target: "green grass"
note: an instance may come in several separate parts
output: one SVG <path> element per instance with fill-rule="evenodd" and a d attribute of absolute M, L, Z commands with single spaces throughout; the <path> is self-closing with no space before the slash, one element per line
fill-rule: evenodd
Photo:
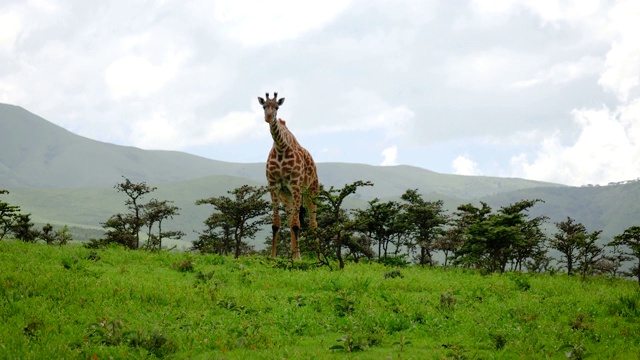
<path fill-rule="evenodd" d="M 573 358 L 637 358 L 640 351 L 640 293 L 635 282 L 618 279 L 593 278 L 586 281 L 564 276 L 513 274 L 483 276 L 475 272 L 458 269 L 389 268 L 376 264 L 348 264 L 344 271 L 332 271 L 303 264 L 289 270 L 286 261 L 273 261 L 258 257 L 233 258 L 183 253 L 129 251 L 116 247 L 99 252 L 76 246 L 60 247 L 5 241 L 0 243 L 0 357 L 12 359 L 70 358 L 136 358 L 251 359 L 310 358 L 402 359 Z"/>

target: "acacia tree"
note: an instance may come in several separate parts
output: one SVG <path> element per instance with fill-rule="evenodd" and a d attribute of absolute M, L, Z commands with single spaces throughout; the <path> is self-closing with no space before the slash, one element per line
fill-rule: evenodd
<path fill-rule="evenodd" d="M 360 244 L 356 241 L 352 241 L 357 226 L 346 210 L 342 209 L 342 204 L 346 197 L 356 192 L 359 187 L 368 186 L 373 186 L 372 182 L 359 180 L 345 186 L 341 189 L 335 189 L 332 185 L 327 191 L 322 187 L 316 200 L 318 207 L 317 219 L 318 223 L 318 227 L 314 229 L 310 229 L 310 236 L 316 238 L 316 255 L 321 264 L 330 266 L 329 258 L 331 257 L 330 253 L 335 250 L 336 257 L 339 263 L 340 269 L 344 269 L 344 260 L 342 256 L 342 251 L 343 245 L 352 246 Z M 357 249 L 353 246 L 351 252 Z"/>
<path fill-rule="evenodd" d="M 99 241 L 95 244 L 93 240 L 90 244 L 94 245 L 100 245 L 102 243 L 114 243 L 122 245 L 130 249 L 136 249 L 137 239 L 135 232 L 140 229 L 135 224 L 137 223 L 135 217 L 131 214 L 127 214 L 117 213 L 119 214 L 112 215 L 106 222 L 102 223 L 103 227 L 105 230 L 106 239 Z"/>
<path fill-rule="evenodd" d="M 106 232 L 106 238 L 101 240 L 92 240 L 87 246 L 91 247 L 100 246 L 106 243 L 117 243 L 131 249 L 140 249 L 140 235 L 145 225 L 147 237 L 145 249 L 162 249 L 162 239 L 167 238 L 179 239 L 185 234 L 181 231 L 162 231 L 163 221 L 179 214 L 179 208 L 173 205 L 171 201 L 153 199 L 147 203 L 142 202 L 144 196 L 156 190 L 158 188 L 148 186 L 145 182 L 133 183 L 126 177 L 123 182 L 113 186 L 117 191 L 125 193 L 127 197 L 125 204 L 130 211 L 126 213 L 119 213 L 111 216 L 107 221 L 102 224 Z M 153 232 L 156 223 L 158 227 L 157 232 Z"/>
<path fill-rule="evenodd" d="M 586 228 L 583 224 L 575 222 L 576 221 L 568 216 L 566 221 L 554 223 L 559 231 L 550 240 L 550 246 L 561 253 L 563 257 L 558 262 L 566 265 L 568 275 L 572 275 L 574 268 L 574 264 L 578 256 L 578 252 L 581 246 L 585 241 L 587 234 Z"/>
<path fill-rule="evenodd" d="M 232 253 L 234 248 L 232 235 L 233 231 L 232 226 L 232 222 L 227 220 L 226 215 L 222 213 L 212 213 L 204 222 L 207 228 L 202 232 L 200 233 L 199 238 L 192 243 L 192 249 L 205 253 L 213 253 L 221 255 L 228 255 Z"/>
<path fill-rule="evenodd" d="M 547 251 L 545 245 L 548 239 L 542 229 L 542 225 L 548 220 L 548 216 L 541 216 L 530 218 L 528 214 L 529 209 L 539 202 L 545 202 L 540 199 L 522 200 L 501 209 L 498 211 L 505 216 L 512 216 L 516 218 L 517 230 L 521 236 L 516 237 L 517 241 L 511 244 L 511 254 L 512 270 L 522 271 L 522 266 L 525 265 L 527 259 L 531 259 L 535 262 L 546 257 Z"/>
<path fill-rule="evenodd" d="M 593 275 L 596 270 L 596 266 L 600 260 L 605 259 L 605 248 L 597 244 L 602 231 L 600 230 L 589 234 L 585 234 L 583 240 L 579 245 L 578 254 L 576 259 L 577 261 L 577 268 L 580 272 L 584 281 L 587 275 Z"/>
<path fill-rule="evenodd" d="M 135 238 L 135 244 L 131 244 L 133 248 L 139 248 L 140 244 L 140 230 L 145 222 L 142 215 L 144 210 L 144 206 L 141 202 L 142 197 L 147 194 L 156 190 L 158 188 L 148 186 L 145 182 L 135 183 L 131 182 L 127 177 L 123 183 L 118 183 L 114 188 L 119 192 L 125 193 L 128 197 L 125 203 L 131 212 L 131 216 L 125 216 L 120 218 L 129 220 L 128 226 L 132 234 Z"/>
<path fill-rule="evenodd" d="M 436 241 L 435 245 L 437 249 L 442 250 L 445 254 L 445 265 L 450 260 L 453 265 L 462 265 L 469 266 L 473 264 L 473 260 L 469 258 L 462 259 L 463 256 L 468 257 L 461 249 L 469 237 L 469 227 L 477 222 L 483 221 L 487 215 L 491 213 L 491 208 L 485 203 L 481 201 L 481 208 L 476 207 L 469 203 L 458 206 L 457 210 L 450 219 L 449 223 L 451 226 L 446 230 L 444 235 Z"/>
<path fill-rule="evenodd" d="M 621 272 L 620 269 L 625 262 L 635 259 L 627 251 L 628 247 L 614 240 L 606 245 L 610 250 L 607 254 L 603 255 L 597 263 L 596 266 L 601 273 L 607 273 L 615 277 L 619 275 L 632 276 L 630 277 L 636 276 L 624 271 Z"/>
<path fill-rule="evenodd" d="M 467 236 L 460 250 L 461 258 L 457 261 L 483 268 L 489 272 L 499 271 L 504 272 L 509 261 L 516 263 L 516 258 L 522 265 L 522 260 L 533 255 L 532 251 L 535 247 L 536 242 L 542 241 L 543 237 L 538 236 L 541 230 L 531 231 L 535 228 L 539 229 L 543 219 L 529 219 L 526 211 L 541 200 L 522 200 L 502 208 L 496 213 L 490 213 L 490 208 L 482 202 L 483 208 L 479 209 L 469 205 L 464 205 L 458 208 L 470 212 L 469 219 L 474 220 L 466 229 Z M 473 217 L 474 214 L 483 216 Z"/>
<path fill-rule="evenodd" d="M 219 250 L 221 254 L 228 254 L 232 245 L 236 259 L 249 247 L 245 240 L 254 238 L 261 226 L 267 224 L 269 220 L 266 216 L 269 212 L 272 204 L 264 198 L 268 191 L 267 187 L 257 187 L 245 185 L 228 192 L 233 198 L 223 196 L 197 200 L 196 205 L 208 204 L 214 206 L 216 211 L 205 220 L 206 229 L 200 236 L 198 241 L 194 243 L 193 248 L 200 251 Z"/>
<path fill-rule="evenodd" d="M 436 238 L 432 249 L 442 251 L 444 255 L 444 265 L 446 268 L 449 264 L 449 261 L 455 259 L 455 255 L 459 250 L 463 243 L 463 236 L 461 231 L 455 225 L 444 230 L 444 232 L 441 237 Z"/>
<path fill-rule="evenodd" d="M 436 240 L 444 234 L 444 225 L 448 223 L 448 218 L 444 213 L 442 200 L 432 202 L 423 200 L 417 189 L 408 189 L 400 198 L 408 203 L 404 207 L 406 214 L 407 226 L 420 250 L 419 257 L 419 263 L 423 266 L 428 263 L 431 267 L 434 265 L 432 254 Z"/>
<path fill-rule="evenodd" d="M 31 214 L 18 214 L 13 225 L 11 230 L 14 235 L 16 239 L 20 240 L 24 242 L 30 242 L 32 243 L 37 241 L 38 231 L 33 228 L 34 224 L 32 223 L 30 218 Z"/>
<path fill-rule="evenodd" d="M 165 219 L 173 218 L 173 216 L 178 215 L 180 208 L 172 204 L 173 202 L 166 200 L 160 201 L 156 199 L 152 199 L 149 203 L 143 205 L 144 211 L 143 218 L 147 227 L 147 233 L 148 237 L 146 247 L 152 250 L 158 250 L 162 249 L 162 238 L 179 239 L 184 236 L 184 232 L 180 231 L 162 231 L 162 224 Z M 157 224 L 158 229 L 157 234 L 153 233 L 154 224 Z"/>
<path fill-rule="evenodd" d="M 72 237 L 66 224 L 62 229 L 54 230 L 51 224 L 48 223 L 43 226 L 42 230 L 37 232 L 37 238 L 44 240 L 46 244 L 51 245 L 66 245 L 72 238 Z"/>
<path fill-rule="evenodd" d="M 628 248 L 628 251 L 624 254 L 634 257 L 637 261 L 635 265 L 631 267 L 627 275 L 637 278 L 639 286 L 640 284 L 640 226 L 632 226 L 624 231 L 622 234 L 615 236 L 613 241 L 608 245 L 613 246 L 623 246 Z"/>
<path fill-rule="evenodd" d="M 377 252 L 378 258 L 386 258 L 388 254 L 389 246 L 392 242 L 399 228 L 398 224 L 400 221 L 401 207 L 399 203 L 395 201 L 382 202 L 377 198 L 368 202 L 368 207 L 365 209 L 359 209 L 355 210 L 355 222 L 358 231 L 368 238 L 372 239 L 373 243 L 377 244 Z"/>
<path fill-rule="evenodd" d="M 0 202 L 0 241 L 10 232 L 13 227 L 15 221 L 20 211 L 20 207 L 1 201 Z M 9 194 L 9 191 L 0 188 L 0 194 Z"/>
<path fill-rule="evenodd" d="M 490 206 L 484 202 L 480 202 L 481 207 L 477 207 L 469 203 L 458 206 L 457 210 L 454 214 L 456 217 L 453 222 L 456 235 L 461 239 L 457 241 L 460 245 L 456 252 L 454 250 L 454 265 L 461 265 L 481 268 L 483 260 L 482 256 L 484 248 L 476 243 L 473 237 L 472 227 L 475 227 L 486 221 L 492 210 Z"/>

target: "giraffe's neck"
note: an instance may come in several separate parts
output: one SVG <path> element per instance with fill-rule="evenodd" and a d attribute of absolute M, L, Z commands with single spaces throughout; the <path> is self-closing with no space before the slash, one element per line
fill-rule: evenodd
<path fill-rule="evenodd" d="M 276 119 L 276 120 L 270 122 L 270 130 L 274 143 L 274 147 L 279 151 L 284 151 L 286 148 L 293 147 L 297 144 L 295 137 L 281 121 Z"/>

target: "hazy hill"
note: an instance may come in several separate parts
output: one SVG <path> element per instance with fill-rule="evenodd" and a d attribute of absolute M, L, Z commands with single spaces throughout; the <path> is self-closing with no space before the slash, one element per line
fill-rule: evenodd
<path fill-rule="evenodd" d="M 152 151 L 100 142 L 76 135 L 42 118 L 16 106 L 0 104 L 0 186 L 11 187 L 69 188 L 86 187 L 111 187 L 125 176 L 135 182 L 145 181 L 150 184 L 157 184 L 196 179 L 213 175 L 233 176 L 264 183 L 264 163 L 239 164 L 213 160 L 176 151 Z M 417 188 L 426 193 L 435 193 L 456 198 L 472 198 L 525 188 L 555 185 L 547 183 L 518 179 L 487 177 L 475 177 L 441 174 L 420 168 L 408 166 L 383 167 L 358 164 L 322 163 L 318 165 L 320 181 L 327 186 L 339 186 L 358 180 L 369 180 L 375 183 L 375 188 L 364 189 L 360 195 L 365 198 L 397 196 L 409 188 Z"/>
<path fill-rule="evenodd" d="M 560 188 L 546 187 L 526 189 L 503 193 L 483 198 L 486 202 L 495 206 L 502 206 L 523 199 L 542 199 L 546 202 L 537 205 L 530 210 L 533 216 L 543 215 L 549 216 L 551 222 L 565 221 L 568 215 L 584 224 L 588 231 L 603 230 L 603 236 L 611 237 L 621 233 L 631 226 L 640 225 L 640 182 L 633 182 L 626 184 L 586 187 L 568 187 Z"/>
<path fill-rule="evenodd" d="M 192 179 L 212 175 L 227 175 L 244 176 L 245 167 L 252 165 L 226 163 L 175 151 L 151 151 L 100 142 L 76 135 L 54 124 L 17 106 L 0 104 L 0 185 L 51 188 L 95 187 L 112 186 L 125 176 L 136 182 L 160 183 Z"/>

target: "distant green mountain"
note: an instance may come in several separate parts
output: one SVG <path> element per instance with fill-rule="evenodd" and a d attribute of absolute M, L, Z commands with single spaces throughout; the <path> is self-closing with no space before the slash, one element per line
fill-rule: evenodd
<path fill-rule="evenodd" d="M 544 187 L 518 190 L 511 192 L 506 192 L 482 198 L 486 202 L 495 206 L 501 206 L 516 202 L 521 199 L 541 199 L 545 202 L 538 204 L 531 209 L 532 216 L 547 215 L 552 223 L 563 221 L 569 216 L 584 224 L 590 232 L 603 229 L 603 236 L 610 238 L 621 233 L 631 226 L 640 225 L 640 182 L 629 182 L 631 183 L 604 186 L 572 187 L 557 188 L 551 187 Z"/>
<path fill-rule="evenodd" d="M 233 163 L 208 159 L 176 151 L 152 151 L 100 142 L 76 135 L 17 106 L 0 104 L 0 189 L 7 189 L 12 193 L 2 196 L 5 200 L 31 213 L 34 220 L 40 223 L 65 224 L 79 228 L 100 229 L 100 223 L 106 221 L 110 215 L 125 211 L 125 196 L 116 192 L 114 185 L 122 181 L 124 176 L 135 182 L 144 182 L 159 189 L 147 197 L 173 201 L 181 210 L 181 214 L 165 225 L 187 232 L 187 239 L 195 239 L 211 209 L 194 205 L 197 199 L 221 195 L 243 184 L 265 185 L 264 163 Z M 362 188 L 345 203 L 350 207 L 366 206 L 366 202 L 376 197 L 385 200 L 396 199 L 408 189 L 418 189 L 429 200 L 444 199 L 446 208 L 453 211 L 459 204 L 483 200 L 496 207 L 524 199 L 541 198 L 547 202 L 535 206 L 531 213 L 549 215 L 553 221 L 561 221 L 570 216 L 583 223 L 590 229 L 603 229 L 606 233 L 615 235 L 630 226 L 639 224 L 639 211 L 640 183 L 600 187 L 577 188 L 523 179 L 442 174 L 412 166 L 379 166 L 339 163 L 318 163 L 319 181 L 326 187 L 339 187 L 357 180 L 370 180 L 375 186 Z"/>

